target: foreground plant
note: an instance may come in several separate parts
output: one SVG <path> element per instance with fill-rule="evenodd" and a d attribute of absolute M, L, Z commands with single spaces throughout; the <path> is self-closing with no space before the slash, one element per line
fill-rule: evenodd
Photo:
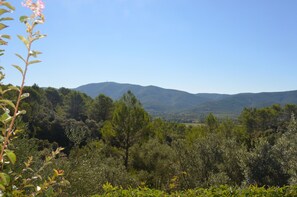
<path fill-rule="evenodd" d="M 1 83 L 0 90 L 0 107 L 1 111 L 0 120 L 1 124 L 0 147 L 0 196 L 36 196 L 46 191 L 50 188 L 53 192 L 53 187 L 58 184 L 63 183 L 63 170 L 54 170 L 53 175 L 46 179 L 39 174 L 42 172 L 63 149 L 59 148 L 46 157 L 43 164 L 39 169 L 34 170 L 30 167 L 33 162 L 33 157 L 29 158 L 20 174 L 13 171 L 13 165 L 17 162 L 17 157 L 13 151 L 11 142 L 21 130 L 17 128 L 16 123 L 19 118 L 19 116 L 26 113 L 25 111 L 20 109 L 20 105 L 21 101 L 29 96 L 29 94 L 24 92 L 25 82 L 29 66 L 41 62 L 40 60 L 36 59 L 41 52 L 32 49 L 32 43 L 46 36 L 35 30 L 35 28 L 39 25 L 44 23 L 45 19 L 42 12 L 45 6 L 42 0 L 38 0 L 34 2 L 31 0 L 27 0 L 21 4 L 30 9 L 32 12 L 31 16 L 21 16 L 19 21 L 25 24 L 27 34 L 26 36 L 18 35 L 18 37 L 24 44 L 27 50 L 27 54 L 24 56 L 17 54 L 15 55 L 23 62 L 24 66 L 13 65 L 21 74 L 22 79 L 20 87 L 10 86 L 5 88 Z M 11 12 L 15 9 L 10 3 L 4 0 L 0 0 L 0 6 L 5 8 L 0 8 L 0 15 Z M 8 43 L 3 39 L 10 39 L 10 35 L 2 35 L 0 38 L 0 45 L 5 45 Z M 9 93 L 11 95 L 16 93 L 17 97 L 16 100 L 6 98 Z M 0 21 L 11 20 L 13 19 L 9 17 L 2 17 Z M 5 24 L 0 23 L 0 30 L 1 30 L 7 27 Z M 4 75 L 1 71 L 0 80 L 4 79 Z M 4 55 L 4 50 L 0 50 L 0 55 Z"/>

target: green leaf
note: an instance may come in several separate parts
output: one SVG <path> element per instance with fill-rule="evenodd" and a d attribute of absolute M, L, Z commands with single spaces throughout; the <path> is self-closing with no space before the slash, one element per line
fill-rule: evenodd
<path fill-rule="evenodd" d="M 13 18 L 9 17 L 3 17 L 5 18 L 0 18 L 0 21 L 4 21 L 13 20 Z"/>
<path fill-rule="evenodd" d="M 11 39 L 11 36 L 9 35 L 1 35 L 1 37 L 7 39 Z"/>
<path fill-rule="evenodd" d="M 18 87 L 10 85 L 8 88 L 9 89 L 14 90 L 19 92 L 20 90 Z"/>
<path fill-rule="evenodd" d="M 22 23 L 27 21 L 28 17 L 29 16 L 21 16 L 19 19 L 21 23 L 22 21 Z"/>
<path fill-rule="evenodd" d="M 17 129 L 13 131 L 15 132 L 14 133 L 16 136 L 20 133 L 24 131 L 24 129 Z M 24 109 L 23 111 L 25 111 Z"/>
<path fill-rule="evenodd" d="M 37 33 L 35 37 L 32 41 L 32 42 L 46 37 L 48 35 L 40 34 L 38 35 Z"/>
<path fill-rule="evenodd" d="M 4 103 L 14 108 L 15 110 L 15 106 L 13 102 L 9 100 L 3 99 L 1 101 L 0 99 L 0 103 Z"/>
<path fill-rule="evenodd" d="M 6 132 L 7 130 L 3 128 L 1 128 L 2 135 L 5 136 L 6 134 Z M 2 150 L 2 145 L 0 145 L 0 146 Z"/>
<path fill-rule="evenodd" d="M 11 4 L 7 2 L 4 2 L 1 4 L 12 10 L 15 10 L 15 7 L 11 5 Z"/>
<path fill-rule="evenodd" d="M 5 152 L 11 163 L 14 165 L 16 161 L 16 156 L 14 152 L 10 150 L 6 150 Z"/>
<path fill-rule="evenodd" d="M 44 38 L 48 35 L 42 34 L 40 36 L 39 34 L 39 39 Z"/>
<path fill-rule="evenodd" d="M 23 71 L 22 68 L 17 65 L 11 65 L 21 72 L 22 76 L 23 75 Z"/>
<path fill-rule="evenodd" d="M 0 30 L 4 29 L 5 28 L 9 26 L 4 25 L 6 24 L 0 23 Z"/>
<path fill-rule="evenodd" d="M 37 55 L 42 54 L 42 52 L 33 50 L 33 51 L 30 52 L 30 55 L 36 58 L 37 58 Z"/>
<path fill-rule="evenodd" d="M 0 184 L 0 189 L 1 191 L 5 191 L 5 189 L 4 185 Z"/>
<path fill-rule="evenodd" d="M 13 86 L 9 86 L 6 90 L 2 91 L 2 95 L 3 95 L 8 92 L 13 90 L 19 92 L 20 91 L 18 87 Z"/>
<path fill-rule="evenodd" d="M 20 35 L 18 35 L 18 38 L 24 43 L 27 48 L 29 47 L 29 41 L 24 37 Z"/>
<path fill-rule="evenodd" d="M 26 60 L 20 55 L 16 53 L 15 55 L 21 59 L 25 64 L 26 62 Z"/>
<path fill-rule="evenodd" d="M 17 111 L 19 112 L 15 115 L 19 116 L 17 115 L 22 115 L 26 114 L 26 110 L 20 110 L 22 111 Z"/>
<path fill-rule="evenodd" d="M 0 38 L 0 45 L 7 45 L 7 42 Z"/>
<path fill-rule="evenodd" d="M 39 63 L 42 61 L 38 60 L 34 60 L 32 61 L 31 61 L 27 64 L 29 65 Z"/>
<path fill-rule="evenodd" d="M 24 188 L 35 188 L 35 185 L 29 184 L 30 185 L 25 185 Z"/>
<path fill-rule="evenodd" d="M 30 96 L 30 94 L 29 93 L 25 93 L 21 95 L 21 100 L 22 100 Z"/>
<path fill-rule="evenodd" d="M 9 12 L 8 10 L 4 9 L 0 9 L 0 15 L 4 15 L 2 14 Z"/>
<path fill-rule="evenodd" d="M 0 173 L 0 185 L 8 186 L 10 182 L 10 176 L 5 173 Z"/>
<path fill-rule="evenodd" d="M 2 114 L 0 117 L 0 121 L 5 124 L 6 122 L 7 124 L 7 120 L 8 122 L 12 117 L 8 114 L 10 113 L 5 112 L 7 113 Z"/>

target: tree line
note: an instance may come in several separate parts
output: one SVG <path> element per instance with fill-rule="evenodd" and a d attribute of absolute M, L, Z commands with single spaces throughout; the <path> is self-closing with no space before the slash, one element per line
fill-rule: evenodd
<path fill-rule="evenodd" d="M 99 95 L 93 99 L 82 93 L 64 88 L 57 89 L 51 88 L 42 88 L 34 85 L 25 89 L 31 96 L 23 101 L 21 108 L 27 111 L 16 123 L 17 127 L 25 131 L 19 138 L 14 139 L 13 148 L 18 156 L 19 163 L 15 167 L 16 171 L 21 169 L 20 165 L 31 155 L 37 160 L 31 168 L 37 167 L 45 159 L 45 155 L 60 146 L 65 148 L 63 153 L 52 163 L 57 169 L 64 169 L 65 177 L 69 182 L 63 190 L 63 196 L 84 196 L 103 192 L 102 186 L 107 183 L 125 188 L 143 186 L 168 192 L 198 188 L 205 188 L 222 185 L 243 187 L 253 185 L 269 187 L 276 186 L 294 185 L 297 181 L 297 124 L 294 116 L 297 112 L 297 106 L 288 104 L 284 106 L 276 105 L 260 109 L 246 108 L 236 120 L 230 119 L 219 119 L 210 113 L 201 124 L 189 125 L 169 122 L 159 118 L 151 117 L 144 109 L 132 92 L 128 91 L 117 102 L 104 95 Z M 45 167 L 43 174 L 50 173 Z M 12 99 L 16 96 L 11 94 Z"/>

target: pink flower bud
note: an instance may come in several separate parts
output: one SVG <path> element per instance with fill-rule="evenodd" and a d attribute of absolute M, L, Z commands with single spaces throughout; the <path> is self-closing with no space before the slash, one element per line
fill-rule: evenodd
<path fill-rule="evenodd" d="M 22 6 L 26 7 L 30 9 L 31 9 L 34 14 L 35 17 L 41 16 L 42 14 L 42 12 L 45 7 L 45 5 L 43 1 L 41 0 L 37 0 L 36 3 L 33 3 L 32 0 L 25 0 L 25 2 L 22 2 Z"/>

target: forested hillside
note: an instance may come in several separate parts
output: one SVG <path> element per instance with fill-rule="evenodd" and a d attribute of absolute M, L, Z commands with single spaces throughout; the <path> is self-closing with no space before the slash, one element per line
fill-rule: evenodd
<path fill-rule="evenodd" d="M 242 110 L 246 107 L 267 107 L 274 104 L 286 105 L 287 104 L 297 104 L 297 91 L 263 93 L 245 93 L 232 95 L 222 94 L 209 94 L 205 93 L 193 94 L 181 91 L 166 89 L 154 86 L 147 86 L 145 87 L 137 85 L 113 83 L 114 82 L 107 82 L 105 83 L 101 83 L 89 84 L 76 88 L 76 90 L 85 93 L 93 98 L 100 94 L 106 95 L 110 97 L 114 100 L 118 100 L 123 94 L 129 90 L 131 90 L 140 101 L 147 112 L 154 116 L 160 117 L 177 122 L 190 122 L 203 120 L 210 112 L 221 118 L 237 118 Z"/>
<path fill-rule="evenodd" d="M 161 190 L 166 193 L 172 193 L 188 189 L 216 187 L 221 186 L 247 188 L 252 185 L 269 187 L 273 186 L 277 187 L 296 184 L 297 178 L 297 124 L 294 116 L 297 112 L 297 105 L 274 105 L 263 108 L 244 108 L 237 120 L 225 119 L 219 119 L 211 113 L 207 115 L 205 121 L 198 125 L 188 126 L 181 124 L 168 122 L 158 118 L 151 117 L 144 109 L 132 92 L 125 92 L 119 100 L 115 101 L 104 95 L 98 95 L 94 99 L 82 93 L 73 90 L 65 89 L 42 88 L 35 86 L 26 88 L 26 92 L 30 93 L 30 97 L 23 101 L 21 108 L 27 111 L 17 123 L 17 127 L 26 131 L 18 138 L 14 140 L 14 151 L 19 157 L 15 168 L 16 172 L 21 171 L 23 163 L 32 154 L 35 160 L 31 168 L 37 168 L 48 153 L 60 146 L 65 148 L 62 154 L 54 160 L 50 166 L 46 166 L 41 172 L 45 177 L 49 173 L 52 167 L 63 170 L 65 178 L 69 183 L 63 187 L 58 196 L 86 196 L 98 194 L 104 194 L 107 190 L 111 192 L 120 192 L 119 188 L 146 188 Z M 13 94 L 9 97 L 14 98 Z"/>

